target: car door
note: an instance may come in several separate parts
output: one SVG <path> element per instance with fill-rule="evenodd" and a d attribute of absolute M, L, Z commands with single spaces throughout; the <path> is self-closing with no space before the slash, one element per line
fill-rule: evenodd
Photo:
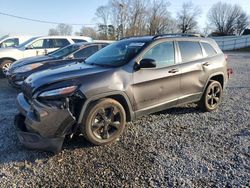
<path fill-rule="evenodd" d="M 178 66 L 175 60 L 175 47 L 174 42 L 170 41 L 171 42 L 162 42 L 157 44 L 147 51 L 140 59 L 154 59 L 156 62 L 156 68 L 146 68 L 138 70 L 133 73 L 133 91 L 135 103 L 135 108 L 138 113 L 144 113 L 156 111 L 161 110 L 170 106 L 177 104 L 177 101 L 180 94 L 180 74 Z"/>
<path fill-rule="evenodd" d="M 37 40 L 25 47 L 25 49 L 23 53 L 23 56 L 24 58 L 29 57 L 35 56 L 44 55 L 44 50 L 46 46 L 46 39 L 39 39 Z"/>
<path fill-rule="evenodd" d="M 192 102 L 190 101 L 197 101 L 200 97 L 202 93 L 205 84 L 207 80 L 205 70 L 207 63 L 204 59 L 204 55 L 200 44 L 199 41 L 178 41 L 178 45 L 180 53 L 181 59 L 180 67 L 179 68 L 182 74 L 181 75 L 181 86 L 180 84 L 181 92 L 181 98 L 178 103 Z"/>

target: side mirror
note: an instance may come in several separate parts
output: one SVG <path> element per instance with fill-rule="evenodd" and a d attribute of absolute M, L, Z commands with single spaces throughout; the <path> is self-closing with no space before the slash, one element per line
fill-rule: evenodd
<path fill-rule="evenodd" d="M 156 61 L 153 59 L 143 59 L 140 61 L 139 68 L 155 68 L 156 66 Z"/>
<path fill-rule="evenodd" d="M 32 46 L 29 46 L 25 47 L 25 50 L 33 49 L 33 47 Z"/>

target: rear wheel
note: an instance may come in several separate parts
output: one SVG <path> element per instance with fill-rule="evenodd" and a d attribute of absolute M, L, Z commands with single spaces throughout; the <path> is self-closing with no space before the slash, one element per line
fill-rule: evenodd
<path fill-rule="evenodd" d="M 208 112 L 216 110 L 221 102 L 222 98 L 222 94 L 223 90 L 221 84 L 217 81 L 211 80 L 208 85 L 203 95 L 201 101 L 200 99 L 199 105 L 202 111 L 204 111 Z"/>
<path fill-rule="evenodd" d="M 14 61 L 9 60 L 6 60 L 2 61 L 2 62 L 0 66 L 1 70 L 1 74 L 5 77 L 6 77 L 6 74 L 10 67 L 13 62 Z"/>
<path fill-rule="evenodd" d="M 120 103 L 115 100 L 111 99 L 102 99 L 90 105 L 86 111 L 85 117 L 83 123 L 81 127 L 81 131 L 84 135 L 87 140 L 96 145 L 104 145 L 112 142 L 119 138 L 120 136 L 123 132 L 125 128 L 126 120 L 126 115 L 125 111 L 123 107 Z"/>

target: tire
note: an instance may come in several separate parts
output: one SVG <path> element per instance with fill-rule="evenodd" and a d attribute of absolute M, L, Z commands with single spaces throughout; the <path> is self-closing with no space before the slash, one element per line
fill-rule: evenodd
<path fill-rule="evenodd" d="M 206 112 L 210 112 L 215 110 L 218 109 L 220 102 L 221 104 L 223 90 L 221 84 L 217 81 L 211 80 L 210 82 L 209 80 L 208 86 L 207 86 L 199 103 L 199 106 L 202 111 Z"/>
<path fill-rule="evenodd" d="M 6 73 L 8 69 L 13 62 L 12 60 L 3 60 L 0 65 L 1 71 L 1 73 L 0 74 L 4 77 L 6 77 Z"/>
<path fill-rule="evenodd" d="M 120 103 L 115 100 L 107 98 L 106 99 L 102 99 L 97 101 L 93 103 L 87 108 L 86 113 L 84 116 L 82 124 L 80 128 L 85 138 L 90 142 L 95 145 L 103 145 L 108 144 L 117 140 L 123 132 L 125 128 L 126 122 L 126 115 L 125 111 L 123 107 Z"/>

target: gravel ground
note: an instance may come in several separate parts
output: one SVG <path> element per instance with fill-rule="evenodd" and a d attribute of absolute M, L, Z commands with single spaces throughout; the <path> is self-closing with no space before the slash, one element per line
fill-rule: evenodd
<path fill-rule="evenodd" d="M 234 75 L 229 84 L 225 94 L 223 102 L 219 110 L 211 113 L 202 113 L 193 105 L 184 106 L 143 117 L 129 124 L 125 133 L 117 143 L 102 147 L 93 147 L 81 137 L 65 141 L 64 148 L 61 153 L 54 155 L 50 153 L 25 149 L 18 141 L 13 126 L 13 117 L 17 111 L 15 105 L 15 96 L 19 92 L 9 87 L 5 79 L 0 79 L 0 187 L 52 187 L 56 186 L 71 187 L 146 187 L 250 187 L 250 75 L 250 53 L 235 53 L 229 52 L 229 64 L 234 70 Z"/>

